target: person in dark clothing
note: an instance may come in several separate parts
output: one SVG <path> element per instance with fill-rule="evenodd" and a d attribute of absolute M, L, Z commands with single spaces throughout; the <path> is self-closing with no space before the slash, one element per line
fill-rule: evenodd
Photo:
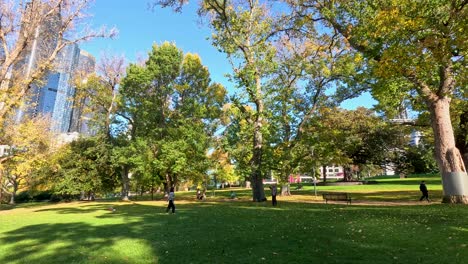
<path fill-rule="evenodd" d="M 276 194 L 277 196 L 277 188 L 276 184 L 274 184 L 269 187 L 271 189 L 272 201 L 272 205 L 275 206 L 277 205 Z"/>
<path fill-rule="evenodd" d="M 421 181 L 419 188 L 422 193 L 422 195 L 420 199 L 421 202 L 424 198 L 429 202 L 430 202 L 430 201 L 428 197 L 428 190 L 425 184 L 425 181 Z"/>
<path fill-rule="evenodd" d="M 174 202 L 175 196 L 174 189 L 175 188 L 171 187 L 170 190 L 168 197 L 168 202 L 169 202 L 167 207 L 166 212 L 170 212 L 169 211 L 171 208 L 172 210 L 173 215 L 175 212 L 175 206 Z"/>

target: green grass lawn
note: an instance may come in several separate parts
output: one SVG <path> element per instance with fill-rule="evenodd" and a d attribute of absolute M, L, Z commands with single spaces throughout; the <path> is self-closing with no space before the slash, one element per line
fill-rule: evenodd
<path fill-rule="evenodd" d="M 275 208 L 268 203 L 253 203 L 249 201 L 250 190 L 237 190 L 240 200 L 228 201 L 229 191 L 216 191 L 214 198 L 209 192 L 206 202 L 194 202 L 194 192 L 176 192 L 177 214 L 165 214 L 165 201 L 107 202 L 82 202 L 20 206 L 0 211 L 0 263 L 219 263 L 468 263 L 468 207 L 463 205 L 447 205 L 438 203 L 411 202 L 419 198 L 418 185 L 420 178 L 410 179 L 380 179 L 377 185 L 328 187 L 319 186 L 319 191 L 350 191 L 357 205 L 325 204 L 313 195 L 313 186 L 307 186 L 302 190 L 294 192 L 292 197 L 279 197 L 279 206 Z M 440 191 L 436 177 L 427 179 L 431 192 Z M 374 205 L 358 204 L 363 199 L 379 203 Z M 400 199 L 391 198 L 394 193 L 399 193 Z M 115 212 L 108 210 L 113 205 Z"/>

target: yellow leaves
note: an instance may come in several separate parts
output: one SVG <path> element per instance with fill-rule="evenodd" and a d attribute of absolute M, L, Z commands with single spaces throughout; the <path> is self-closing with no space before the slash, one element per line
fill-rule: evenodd
<path fill-rule="evenodd" d="M 36 151 L 41 151 L 40 146 L 44 146 L 49 145 L 50 141 L 52 137 L 49 131 L 50 122 L 50 118 L 46 116 L 44 117 L 38 117 L 27 120 L 20 124 L 10 125 L 6 131 L 6 135 L 9 140 L 9 144 L 21 148 L 25 147 L 34 149 Z"/>
<path fill-rule="evenodd" d="M 377 30 L 376 32 L 379 33 L 387 33 L 391 31 L 393 26 L 400 23 L 399 22 L 400 18 L 398 9 L 394 8 L 393 8 L 389 10 L 381 10 L 377 15 L 375 18 L 375 26 Z"/>
<path fill-rule="evenodd" d="M 392 4 L 392 6 L 379 10 L 376 16 L 368 22 L 372 24 L 369 25 L 374 31 L 369 32 L 370 36 L 374 38 L 383 38 L 391 36 L 398 36 L 402 34 L 402 32 L 414 31 L 422 25 L 423 20 L 417 16 L 412 17 L 407 14 L 409 12 L 407 9 L 403 10 L 401 6 L 403 5 L 407 8 L 408 3 L 399 3 L 395 4 Z"/>
<path fill-rule="evenodd" d="M 359 64 L 363 62 L 363 57 L 361 53 L 357 53 L 354 57 L 354 62 L 357 64 Z"/>
<path fill-rule="evenodd" d="M 326 67 L 322 67 L 322 73 L 324 77 L 328 77 L 331 75 L 331 71 L 330 68 L 325 66 Z"/>

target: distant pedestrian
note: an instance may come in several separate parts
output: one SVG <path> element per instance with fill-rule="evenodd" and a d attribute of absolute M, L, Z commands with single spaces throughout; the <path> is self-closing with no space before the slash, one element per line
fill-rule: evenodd
<path fill-rule="evenodd" d="M 235 199 L 233 200 L 237 199 L 236 193 L 233 191 L 231 191 L 230 198 L 231 199 Z"/>
<path fill-rule="evenodd" d="M 426 199 L 429 203 L 430 201 L 428 197 L 428 190 L 425 184 L 425 181 L 421 181 L 419 188 L 422 193 L 422 195 L 420 199 L 421 202 L 424 199 Z"/>
<path fill-rule="evenodd" d="M 201 201 L 202 200 L 206 200 L 206 189 L 204 189 L 202 193 Z M 214 191 L 213 192 L 214 194 Z"/>
<path fill-rule="evenodd" d="M 277 188 L 276 184 L 274 184 L 269 187 L 271 191 L 272 199 L 272 205 L 275 206 L 277 205 L 277 199 L 276 201 L 277 192 Z"/>
<path fill-rule="evenodd" d="M 196 198 L 197 200 L 201 200 L 202 194 L 200 189 L 198 188 L 197 187 Z"/>
<path fill-rule="evenodd" d="M 174 187 L 171 187 L 170 190 L 168 197 L 168 205 L 166 211 L 166 212 L 170 212 L 169 211 L 171 208 L 172 210 L 173 215 L 175 212 L 175 207 L 174 200 L 175 198 Z"/>

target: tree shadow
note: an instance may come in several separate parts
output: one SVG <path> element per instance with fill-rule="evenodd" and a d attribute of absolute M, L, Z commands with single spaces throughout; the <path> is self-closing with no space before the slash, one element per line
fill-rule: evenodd
<path fill-rule="evenodd" d="M 405 190 L 401 191 L 384 191 L 386 190 L 370 192 L 352 191 L 339 191 L 335 192 L 345 192 L 349 193 L 353 201 L 364 201 L 387 202 L 416 202 L 420 200 L 421 194 L 420 190 L 409 191 Z M 442 201 L 443 191 L 441 190 L 429 190 L 429 198 L 434 202 L 438 202 Z M 314 196 L 313 191 L 308 190 L 306 191 L 296 191 L 292 192 L 292 196 L 301 196 L 303 197 Z M 333 192 L 335 191 L 327 191 L 321 190 L 317 192 L 317 200 L 321 199 L 323 193 Z M 281 197 L 277 198 L 281 201 Z M 300 203 L 302 201 L 296 201 Z M 300 200 L 304 198 L 298 199 Z"/>
<path fill-rule="evenodd" d="M 458 264 L 468 253 L 453 245 L 468 238 L 467 233 L 456 218 L 466 216 L 461 210 L 440 210 L 440 206 L 420 207 L 391 207 L 331 205 L 317 204 L 291 203 L 282 206 L 272 207 L 267 203 L 260 204 L 251 202 L 199 203 L 176 204 L 177 210 L 175 215 L 165 213 L 165 207 L 162 203 L 152 204 L 127 203 L 115 205 L 116 211 L 105 211 L 109 204 L 92 204 L 82 205 L 78 208 L 50 208 L 35 210 L 39 214 L 51 214 L 55 212 L 65 219 L 61 221 L 23 226 L 0 235 L 0 263 L 197 263 L 306 263 L 319 262 L 326 263 L 393 263 L 396 257 L 413 262 L 421 261 L 426 256 L 428 251 L 447 255 L 447 261 Z M 449 227 L 452 240 L 448 242 L 440 238 L 445 236 Z M 412 252 L 401 251 L 402 247 L 412 248 Z M 94 211 L 95 215 L 83 214 Z M 80 216 L 73 222 L 75 214 Z M 433 227 L 428 233 L 427 226 Z M 377 262 L 375 256 L 380 256 Z"/>
<path fill-rule="evenodd" d="M 98 211 L 109 211 L 116 206 L 115 204 L 107 203 L 100 203 L 98 204 L 91 204 L 84 206 L 74 206 L 70 205 L 70 207 L 49 208 L 39 209 L 34 210 L 34 212 L 57 212 L 61 214 L 75 214 L 92 213 Z"/>

